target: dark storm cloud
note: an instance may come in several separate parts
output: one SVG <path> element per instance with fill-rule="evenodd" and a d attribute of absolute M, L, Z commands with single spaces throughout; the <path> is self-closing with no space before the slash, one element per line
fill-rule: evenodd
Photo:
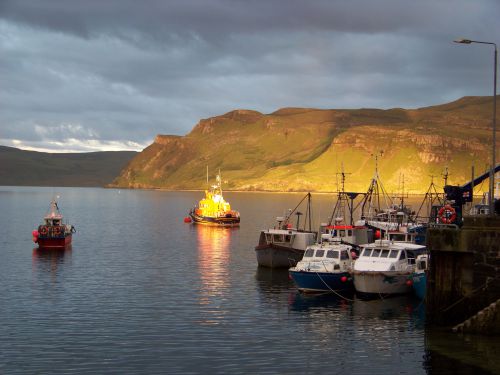
<path fill-rule="evenodd" d="M 415 107 L 437 104 L 466 95 L 491 95 L 492 50 L 479 45 L 461 46 L 450 42 L 458 36 L 488 41 L 500 33 L 496 18 L 500 13 L 500 4 L 495 1 L 440 1 L 378 0 L 325 1 L 271 0 L 265 1 L 233 0 L 138 1 L 128 0 L 104 1 L 100 0 L 70 1 L 27 0 L 23 1 L 0 1 L 0 75 L 2 83 L 0 93 L 0 143 L 35 148 L 86 150 L 105 148 L 139 148 L 148 144 L 157 133 L 185 134 L 200 119 L 242 107 L 268 113 L 285 106 L 329 108 L 390 107 Z"/>

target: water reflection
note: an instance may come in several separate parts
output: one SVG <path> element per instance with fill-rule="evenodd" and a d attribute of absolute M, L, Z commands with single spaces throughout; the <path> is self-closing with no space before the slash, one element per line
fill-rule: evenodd
<path fill-rule="evenodd" d="M 420 328 L 424 328 L 425 318 L 425 308 L 421 301 L 411 295 L 405 295 L 384 299 L 369 300 L 357 299 L 353 305 L 353 312 L 356 316 L 361 317 L 365 320 L 375 319 L 383 321 L 387 320 L 388 321 L 401 318 L 410 319 L 415 319 L 416 325 Z"/>
<path fill-rule="evenodd" d="M 287 269 L 275 269 L 263 267 L 257 267 L 255 278 L 260 289 L 264 292 L 273 292 L 282 289 L 289 289 L 294 284 L 290 279 L 289 274 Z"/>
<path fill-rule="evenodd" d="M 290 308 L 292 311 L 303 312 L 316 312 L 320 309 L 329 310 L 345 309 L 350 308 L 351 301 L 331 293 L 308 294 L 296 292 L 293 297 L 290 304 Z M 345 297 L 353 297 L 353 295 Z"/>
<path fill-rule="evenodd" d="M 201 285 L 199 299 L 199 304 L 202 308 L 203 324 L 217 324 L 225 315 L 225 303 L 230 297 L 230 281 L 229 268 L 231 233 L 238 228 L 222 228 L 198 225 L 194 227 L 197 235 L 198 259 L 198 266 Z"/>
<path fill-rule="evenodd" d="M 71 262 L 72 249 L 71 245 L 63 249 L 44 249 L 34 248 L 32 252 L 32 258 L 33 272 L 34 274 L 38 272 L 41 274 L 48 272 L 51 276 L 51 281 L 55 282 L 57 281 L 57 277 L 60 273 L 65 263 Z"/>
<path fill-rule="evenodd" d="M 286 269 L 274 269 L 263 267 L 257 267 L 255 278 L 260 297 L 263 303 L 271 305 L 275 307 L 279 310 L 286 309 L 286 307 L 292 303 L 296 291 L 292 282 L 289 277 L 288 270 Z"/>

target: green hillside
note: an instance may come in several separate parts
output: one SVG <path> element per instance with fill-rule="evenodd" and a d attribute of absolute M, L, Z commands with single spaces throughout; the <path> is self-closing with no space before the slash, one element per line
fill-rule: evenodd
<path fill-rule="evenodd" d="M 379 174 L 387 191 L 396 191 L 404 175 L 405 189 L 411 193 L 424 193 L 430 182 L 430 175 L 439 176 L 446 166 L 450 170 L 450 183 L 462 183 L 470 179 L 472 164 L 478 174 L 486 170 L 490 161 L 492 97 L 466 97 L 451 103 L 412 110 L 394 109 L 323 110 L 300 108 L 286 108 L 267 115 L 247 110 L 236 110 L 220 116 L 202 120 L 184 137 L 163 135 L 157 136 L 154 143 L 137 155 L 115 180 L 113 186 L 136 188 L 204 189 L 207 165 L 212 176 L 221 169 L 226 189 L 266 191 L 335 191 L 337 187 L 337 173 L 343 168 L 349 174 L 346 189 L 365 191 L 374 172 L 374 155 L 379 155 Z"/>
<path fill-rule="evenodd" d="M 20 150 L 15 148 L 0 146 L 0 185 L 35 186 L 75 186 L 90 187 L 105 186 L 111 182 L 137 153 L 128 151 L 110 152 L 75 153 L 48 153 Z"/>

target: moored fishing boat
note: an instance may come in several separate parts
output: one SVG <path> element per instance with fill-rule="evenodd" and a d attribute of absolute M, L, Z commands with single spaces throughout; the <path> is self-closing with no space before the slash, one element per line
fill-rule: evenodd
<path fill-rule="evenodd" d="M 194 207 L 189 213 L 189 216 L 193 223 L 206 225 L 230 227 L 239 226 L 240 222 L 240 214 L 238 211 L 232 210 L 229 202 L 225 201 L 222 194 L 221 180 L 220 171 L 216 178 L 216 184 L 212 185 L 210 189 L 205 191 L 205 198 L 199 201 L 198 205 Z"/>
<path fill-rule="evenodd" d="M 421 299 L 425 299 L 426 291 L 427 277 L 428 263 L 429 257 L 428 259 L 428 254 L 422 254 L 417 256 L 416 260 L 416 264 L 415 271 L 412 273 L 411 278 L 413 290 L 416 296 Z"/>
<path fill-rule="evenodd" d="M 48 214 L 44 218 L 44 223 L 38 226 L 38 229 L 32 232 L 34 242 L 37 243 L 40 249 L 48 248 L 55 249 L 59 248 L 62 249 L 70 245 L 72 241 L 72 234 L 76 231 L 73 225 L 63 223 L 63 216 L 60 212 L 56 199 L 52 199 Z"/>
<path fill-rule="evenodd" d="M 403 294 L 412 292 L 412 287 L 409 278 L 415 269 L 415 257 L 425 250 L 425 246 L 411 243 L 401 242 L 396 242 L 388 240 L 378 240 L 373 243 L 362 246 L 362 251 L 354 266 L 354 283 L 356 291 L 363 296 L 383 296 Z"/>
<path fill-rule="evenodd" d="M 322 224 L 320 227 L 320 235 L 322 241 L 326 240 L 330 241 L 335 238 L 339 238 L 342 243 L 350 245 L 358 252 L 360 245 L 373 242 L 373 238 L 374 234 L 372 229 L 364 225 L 364 221 L 359 221 L 359 225 L 329 224 Z"/>
<path fill-rule="evenodd" d="M 318 233 L 311 230 L 310 217 L 310 203 L 311 195 L 307 194 L 299 203 L 294 210 L 290 210 L 286 216 L 282 217 L 276 217 L 277 225 L 273 228 L 261 230 L 258 244 L 255 249 L 258 266 L 273 268 L 289 268 L 296 265 L 302 258 L 307 247 L 315 243 Z M 300 205 L 308 197 L 307 214 L 303 229 L 299 229 L 299 220 L 302 212 L 295 212 Z M 297 222 L 296 227 L 292 227 L 290 220 L 294 212 L 297 217 Z M 306 223 L 309 217 L 309 230 L 305 230 Z"/>
<path fill-rule="evenodd" d="M 289 273 L 294 282 L 300 291 L 307 292 L 332 292 L 336 293 L 340 292 L 353 291 L 353 279 L 351 275 L 352 267 L 354 262 L 351 253 L 352 247 L 341 243 L 340 239 L 336 239 L 309 246 L 306 250 L 302 260 L 298 262 L 295 267 L 290 268 Z"/>

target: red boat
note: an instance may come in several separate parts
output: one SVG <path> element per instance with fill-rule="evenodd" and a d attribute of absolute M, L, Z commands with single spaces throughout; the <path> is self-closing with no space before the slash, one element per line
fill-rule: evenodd
<path fill-rule="evenodd" d="M 49 212 L 44 218 L 44 224 L 40 225 L 37 230 L 32 232 L 34 242 L 38 244 L 40 249 L 45 248 L 58 248 L 63 249 L 70 245 L 72 241 L 72 234 L 76 231 L 73 225 L 63 223 L 63 217 L 59 210 L 56 200 L 55 199 L 51 201 Z"/>

